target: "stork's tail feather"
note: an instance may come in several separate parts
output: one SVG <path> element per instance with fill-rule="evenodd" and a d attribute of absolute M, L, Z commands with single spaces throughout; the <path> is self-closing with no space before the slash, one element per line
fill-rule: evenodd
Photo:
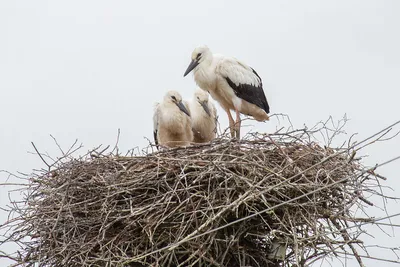
<path fill-rule="evenodd" d="M 270 118 L 267 113 L 263 112 L 262 114 L 256 114 L 252 117 L 256 120 L 261 122 L 265 121 L 269 121 Z"/>

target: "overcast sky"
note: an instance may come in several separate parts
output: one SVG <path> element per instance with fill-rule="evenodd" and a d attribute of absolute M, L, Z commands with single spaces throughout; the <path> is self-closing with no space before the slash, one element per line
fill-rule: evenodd
<path fill-rule="evenodd" d="M 224 1 L 211 0 L 193 1 L 135 1 L 73 0 L 65 1 L 19 0 L 21 1 L 0 1 L 0 170 L 29 172 L 44 166 L 37 157 L 26 152 L 32 151 L 31 140 L 40 149 L 57 157 L 57 149 L 49 134 L 56 137 L 62 147 L 68 147 L 78 138 L 88 150 L 100 144 L 114 144 L 118 129 L 121 129 L 120 148 L 123 152 L 136 146 L 143 147 L 147 145 L 145 137 L 152 138 L 152 120 L 153 102 L 161 100 L 167 90 L 178 90 L 186 98 L 190 98 L 196 86 L 190 74 L 183 79 L 183 74 L 190 61 L 190 53 L 198 44 L 207 44 L 213 52 L 237 57 L 257 70 L 264 82 L 265 91 L 273 113 L 287 113 L 296 127 L 314 124 L 331 116 L 337 120 L 346 113 L 350 121 L 345 129 L 349 134 L 357 132 L 359 140 L 400 119 L 400 0 L 370 0 L 300 1 L 296 0 Z M 376 144 L 366 149 L 365 153 L 371 156 L 364 161 L 369 165 L 384 161 L 400 154 L 400 138 Z M 399 161 L 381 168 L 381 172 L 388 177 L 387 185 L 394 187 L 393 195 L 400 198 Z M 390 238 L 371 228 L 374 239 L 369 239 L 369 243 L 400 247 L 400 231 L 388 229 L 388 233 L 398 235 Z M 273 132 L 279 124 L 274 118 L 270 123 L 253 123 L 253 131 Z M 0 187 L 0 203 L 3 207 L 7 202 L 7 188 Z M 393 203 L 389 205 L 391 215 L 400 212 L 399 204 Z M 218 106 L 222 126 L 227 127 L 227 117 Z M 393 254 L 378 251 L 374 256 L 393 258 Z M 0 222 L 6 220 L 6 214 L 0 213 Z M 0 172 L 0 178 L 3 182 L 8 177 Z M 385 215 L 376 208 L 376 217 Z M 395 218 L 392 222 L 400 224 L 400 218 Z M 348 266 L 358 266 L 353 262 L 348 262 Z M 378 263 L 369 261 L 370 266 Z"/>

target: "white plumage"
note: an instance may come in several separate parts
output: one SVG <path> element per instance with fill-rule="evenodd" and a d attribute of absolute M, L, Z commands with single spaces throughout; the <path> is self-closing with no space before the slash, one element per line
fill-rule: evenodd
<path fill-rule="evenodd" d="M 175 91 L 169 91 L 164 97 L 163 102 L 155 104 L 153 119 L 154 135 L 155 142 L 157 146 L 159 145 L 167 147 L 188 146 L 192 142 L 193 138 L 190 113 L 187 106 L 183 104 L 181 95 Z"/>
<path fill-rule="evenodd" d="M 191 115 L 192 126 L 193 134 L 193 143 L 204 143 L 212 141 L 216 137 L 217 123 L 217 112 L 215 107 L 213 103 L 209 99 L 208 93 L 200 89 L 196 89 L 194 95 L 193 99 L 189 103 L 189 107 Z"/>
<path fill-rule="evenodd" d="M 192 61 L 188 67 L 184 75 L 185 76 L 193 70 L 195 81 L 201 89 L 208 91 L 215 100 L 219 102 L 222 108 L 227 112 L 230 126 L 231 135 L 234 137 L 236 131 L 236 138 L 240 139 L 240 113 L 251 116 L 258 121 L 262 121 L 269 120 L 269 106 L 263 90 L 261 77 L 252 68 L 234 58 L 212 53 L 207 46 L 199 46 L 192 52 Z M 230 110 L 234 110 L 236 114 L 236 123 L 233 119 Z"/>

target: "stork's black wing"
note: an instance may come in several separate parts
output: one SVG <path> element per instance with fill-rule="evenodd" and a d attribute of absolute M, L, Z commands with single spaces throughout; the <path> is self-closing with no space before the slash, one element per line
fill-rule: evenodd
<path fill-rule="evenodd" d="M 270 112 L 269 107 L 269 105 L 263 90 L 262 83 L 261 79 L 256 72 L 252 69 L 254 74 L 258 77 L 260 82 L 257 86 L 255 85 L 243 83 L 235 84 L 229 77 L 225 77 L 227 82 L 229 85 L 234 91 L 237 97 L 238 97 L 263 109 L 267 114 Z"/>
<path fill-rule="evenodd" d="M 156 129 L 153 133 L 155 144 L 158 149 L 159 142 L 158 144 L 157 134 L 157 131 Z"/>
<path fill-rule="evenodd" d="M 153 122 L 153 135 L 156 147 L 159 148 L 159 145 L 157 135 L 158 131 L 159 109 L 159 103 L 155 103 L 154 107 Z"/>
<path fill-rule="evenodd" d="M 236 96 L 263 109 L 266 113 L 270 112 L 269 104 L 264 93 L 263 87 L 262 80 L 255 70 L 234 58 L 224 58 L 218 65 L 217 72 L 224 77 L 229 85 L 235 92 Z"/>

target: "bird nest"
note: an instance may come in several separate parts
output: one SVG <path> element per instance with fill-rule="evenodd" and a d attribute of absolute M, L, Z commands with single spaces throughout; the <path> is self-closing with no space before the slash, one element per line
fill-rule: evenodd
<path fill-rule="evenodd" d="M 56 162 L 50 170 L 30 178 L 23 204 L 13 210 L 18 213 L 9 238 L 21 246 L 14 266 L 34 264 L 38 266 L 234 266 L 303 266 L 326 256 L 337 256 L 344 251 L 362 263 L 354 245 L 362 246 L 361 236 L 353 234 L 361 229 L 350 225 L 372 222 L 368 217 L 356 218 L 352 207 L 364 208 L 372 204 L 365 197 L 365 191 L 372 192 L 379 176 L 370 169 L 365 169 L 355 157 L 355 145 L 339 148 L 324 147 L 313 141 L 308 131 L 303 129 L 284 133 L 247 135 L 241 142 L 218 138 L 209 144 L 146 153 L 139 156 L 122 156 L 92 152 L 83 157 Z"/>

